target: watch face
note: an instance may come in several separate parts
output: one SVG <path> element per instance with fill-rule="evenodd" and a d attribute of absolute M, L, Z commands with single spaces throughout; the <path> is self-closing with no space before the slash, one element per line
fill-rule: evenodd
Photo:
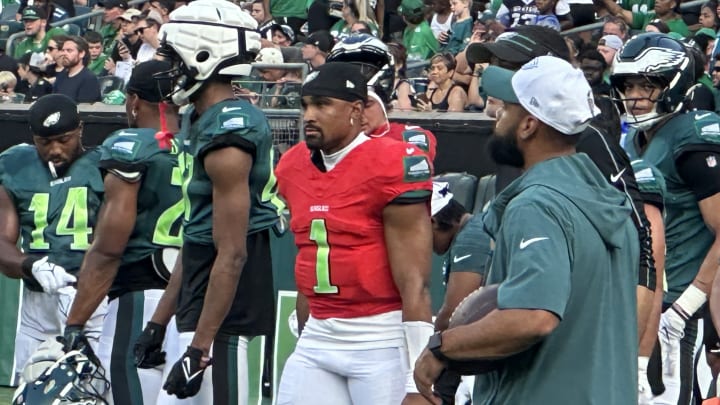
<path fill-rule="evenodd" d="M 440 348 L 442 344 L 442 339 L 441 332 L 437 332 L 431 336 L 429 340 L 428 347 L 431 350 Z"/>

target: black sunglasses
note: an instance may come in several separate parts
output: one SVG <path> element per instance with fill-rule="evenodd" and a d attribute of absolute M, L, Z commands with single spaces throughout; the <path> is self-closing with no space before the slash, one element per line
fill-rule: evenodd
<path fill-rule="evenodd" d="M 720 66 L 714 66 L 712 70 L 714 71 L 712 72 L 720 72 Z"/>
<path fill-rule="evenodd" d="M 145 29 L 149 28 L 151 27 L 139 27 L 135 31 L 134 30 L 135 34 L 139 34 L 141 35 L 143 34 Z"/>
<path fill-rule="evenodd" d="M 47 46 L 47 48 L 46 49 L 50 51 L 54 51 L 59 49 L 55 47 Z"/>

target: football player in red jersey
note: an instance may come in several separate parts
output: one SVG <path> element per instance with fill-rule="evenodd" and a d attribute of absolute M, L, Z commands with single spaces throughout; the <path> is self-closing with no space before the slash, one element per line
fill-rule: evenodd
<path fill-rule="evenodd" d="M 415 360 L 433 332 L 428 285 L 431 263 L 432 234 L 429 212 L 432 167 L 426 155 L 417 147 L 385 137 L 373 141 L 361 131 L 363 110 L 367 99 L 367 82 L 356 65 L 331 61 L 307 77 L 301 92 L 304 111 L 305 143 L 296 145 L 283 155 L 276 170 L 280 192 L 290 207 L 292 229 L 298 249 L 295 267 L 301 336 L 283 371 L 278 394 L 278 404 L 327 404 L 388 405 L 426 403 L 418 394 L 411 374 Z"/>
<path fill-rule="evenodd" d="M 364 108 L 362 131 L 372 138 L 388 137 L 415 145 L 427 154 L 431 162 L 435 159 L 437 142 L 433 133 L 421 127 L 389 121 L 386 109 L 394 91 L 395 75 L 394 62 L 387 45 L 377 38 L 367 34 L 355 34 L 345 38 L 334 47 L 327 58 L 327 62 L 349 62 L 359 66 L 369 85 L 368 100 Z"/>

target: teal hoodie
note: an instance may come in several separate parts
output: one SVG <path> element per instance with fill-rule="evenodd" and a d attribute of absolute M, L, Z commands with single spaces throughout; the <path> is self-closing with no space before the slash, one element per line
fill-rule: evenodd
<path fill-rule="evenodd" d="M 637 400 L 637 334 L 635 289 L 639 256 L 638 237 L 630 215 L 631 211 L 629 199 L 612 186 L 586 154 L 580 153 L 546 160 L 535 165 L 498 195 L 484 218 L 485 226 L 497 242 L 487 284 L 499 284 L 498 309 L 525 309 L 544 310 L 555 314 L 560 321 L 557 327 L 536 345 L 507 359 L 501 371 L 478 376 L 475 403 L 604 404 L 628 404 Z"/>

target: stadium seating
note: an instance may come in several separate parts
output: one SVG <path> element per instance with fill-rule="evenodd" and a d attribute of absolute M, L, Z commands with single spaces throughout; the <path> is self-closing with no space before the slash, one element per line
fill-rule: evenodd
<path fill-rule="evenodd" d="M 454 194 L 454 199 L 465 207 L 469 212 L 476 213 L 480 213 L 495 195 L 495 175 L 493 174 L 484 176 L 479 179 L 474 175 L 464 172 L 448 172 L 436 175 L 432 180 L 450 183 L 449 184 L 450 191 Z"/>
<path fill-rule="evenodd" d="M 15 17 L 18 11 L 19 7 L 19 3 L 11 3 L 9 4 L 4 4 L 0 13 L 0 21 L 15 21 Z"/>
<path fill-rule="evenodd" d="M 16 33 L 20 32 L 24 30 L 23 23 L 16 21 L 2 21 L 0 24 L 0 49 L 6 50 L 7 41 L 10 36 Z"/>

